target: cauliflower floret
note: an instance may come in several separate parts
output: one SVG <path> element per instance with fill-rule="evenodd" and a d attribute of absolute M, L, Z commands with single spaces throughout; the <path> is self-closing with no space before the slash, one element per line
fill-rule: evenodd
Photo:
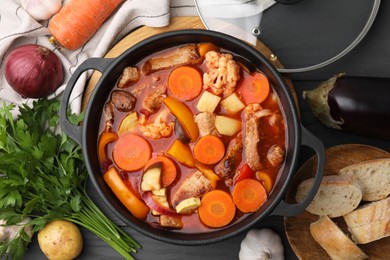
<path fill-rule="evenodd" d="M 158 114 L 153 122 L 148 124 L 146 118 L 144 114 L 141 114 L 139 121 L 140 126 L 140 130 L 145 137 L 148 137 L 154 139 L 160 139 L 164 137 L 168 137 L 172 135 L 174 123 L 172 122 L 167 122 L 167 116 L 169 115 L 169 111 L 167 110 L 163 110 Z"/>
<path fill-rule="evenodd" d="M 213 94 L 218 95 L 223 94 L 223 97 L 226 97 L 230 95 L 235 91 L 235 87 L 237 83 L 240 78 L 240 68 L 238 64 L 233 60 L 233 55 L 226 53 L 221 53 L 213 51 L 208 51 L 205 56 L 205 61 L 210 70 L 203 75 L 204 88 L 207 89 L 209 88 Z"/>

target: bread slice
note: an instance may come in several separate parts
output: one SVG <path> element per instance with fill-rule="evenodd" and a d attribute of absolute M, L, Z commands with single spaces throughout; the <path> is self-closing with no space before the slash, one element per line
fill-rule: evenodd
<path fill-rule="evenodd" d="M 310 232 L 315 241 L 324 249 L 333 260 L 363 259 L 369 258 L 330 218 L 326 216 L 322 216 L 317 221 L 310 224 Z"/>
<path fill-rule="evenodd" d="M 330 217 L 338 217 L 346 214 L 358 207 L 362 197 L 362 192 L 359 185 L 352 176 L 347 176 L 329 175 L 323 177 L 319 188 L 314 198 L 307 208 L 306 210 L 313 214 L 320 215 L 327 215 Z M 304 200 L 309 191 L 312 186 L 314 178 L 303 181 L 298 187 L 295 201 L 300 202 Z"/>
<path fill-rule="evenodd" d="M 387 197 L 390 193 L 390 158 L 383 159 L 378 159 L 360 162 L 343 168 L 339 171 L 339 175 L 344 175 L 355 176 L 364 191 L 362 200 L 367 201 L 374 201 L 382 199 Z"/>
<path fill-rule="evenodd" d="M 390 197 L 374 202 L 363 205 L 359 207 L 355 210 L 345 215 L 344 219 L 346 223 L 354 241 L 359 244 L 365 244 L 385 237 L 390 236 Z"/>

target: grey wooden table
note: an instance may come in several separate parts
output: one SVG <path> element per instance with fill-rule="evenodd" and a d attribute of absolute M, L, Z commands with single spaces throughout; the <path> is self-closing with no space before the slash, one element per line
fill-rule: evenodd
<path fill-rule="evenodd" d="M 261 25 L 262 33 L 261 38 L 275 53 L 287 68 L 306 66 L 320 62 L 334 55 L 350 43 L 362 28 L 366 20 L 373 1 L 367 0 L 305 0 L 299 4 L 291 6 L 275 5 L 264 13 Z M 303 90 L 313 89 L 322 81 L 340 72 L 345 72 L 350 75 L 390 77 L 390 62 L 386 59 L 390 57 L 390 1 L 382 1 L 376 21 L 365 39 L 349 54 L 339 61 L 326 67 L 312 72 L 288 75 L 292 80 L 298 96 L 302 123 L 306 128 L 322 140 L 326 147 L 347 143 L 359 143 L 371 145 L 390 151 L 390 142 L 348 134 L 326 128 L 313 116 L 308 106 L 301 98 Z M 218 243 L 204 246 L 180 246 L 164 243 L 147 237 L 127 227 L 111 213 L 94 191 L 93 187 L 89 184 L 89 193 L 102 210 L 138 241 L 144 247 L 134 256 L 138 259 L 238 259 L 240 243 L 246 234 Z M 79 259 L 122 259 L 117 253 L 97 237 L 88 231 L 82 230 L 84 237 L 84 249 Z M 286 259 L 297 259 L 287 242 L 283 225 L 283 217 L 269 217 L 255 227 L 269 227 L 278 232 L 283 239 Z M 45 259 L 39 248 L 35 237 L 24 259 Z M 301 164 L 312 155 L 312 151 L 303 149 L 300 160 Z"/>

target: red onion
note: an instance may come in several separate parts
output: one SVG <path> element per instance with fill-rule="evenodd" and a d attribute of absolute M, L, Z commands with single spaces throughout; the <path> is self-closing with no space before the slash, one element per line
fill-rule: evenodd
<path fill-rule="evenodd" d="M 161 214 L 164 214 L 170 216 L 178 216 L 178 214 L 173 209 L 167 208 L 161 205 L 160 203 L 153 199 L 152 192 L 148 191 L 147 192 L 143 192 L 141 196 L 147 206 L 151 209 Z"/>
<path fill-rule="evenodd" d="M 27 44 L 14 49 L 7 57 L 5 63 L 5 77 L 10 86 L 23 97 L 28 98 L 40 98 L 48 96 L 56 90 L 61 84 L 64 78 L 64 73 L 62 63 L 56 54 L 49 49 L 43 46 L 32 44 Z"/>

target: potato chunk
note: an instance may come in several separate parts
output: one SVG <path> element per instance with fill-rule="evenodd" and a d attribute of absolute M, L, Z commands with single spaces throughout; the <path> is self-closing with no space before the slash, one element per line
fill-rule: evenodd
<path fill-rule="evenodd" d="M 244 109 L 245 105 L 240 99 L 235 92 L 233 94 L 224 99 L 221 103 L 222 107 L 224 108 L 227 113 L 232 115 L 235 114 Z"/>
<path fill-rule="evenodd" d="M 241 121 L 225 116 L 216 116 L 215 125 L 218 132 L 223 135 L 232 136 L 241 130 Z"/>
<path fill-rule="evenodd" d="M 197 109 L 201 112 L 206 112 L 213 113 L 215 109 L 218 105 L 221 99 L 222 98 L 218 96 L 211 93 L 207 91 L 204 91 L 197 104 Z"/>

